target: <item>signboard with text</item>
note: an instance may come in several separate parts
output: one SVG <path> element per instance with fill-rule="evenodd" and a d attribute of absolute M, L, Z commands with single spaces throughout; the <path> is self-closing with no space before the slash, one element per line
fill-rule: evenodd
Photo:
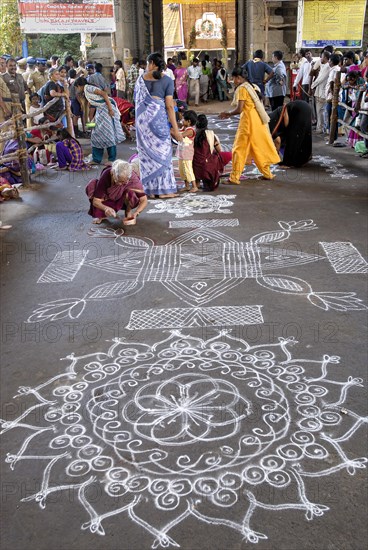
<path fill-rule="evenodd" d="M 32 0 L 18 0 L 21 28 L 23 32 L 31 34 L 38 33 L 46 33 L 50 34 L 55 33 L 63 34 L 74 33 L 92 33 L 114 32 L 116 28 L 114 16 L 114 7 L 113 0 Z"/>
<path fill-rule="evenodd" d="M 366 0 L 305 0 L 303 12 L 302 41 L 302 47 L 321 48 L 327 44 L 331 44 L 338 48 L 361 48 L 362 42 L 366 4 Z"/>

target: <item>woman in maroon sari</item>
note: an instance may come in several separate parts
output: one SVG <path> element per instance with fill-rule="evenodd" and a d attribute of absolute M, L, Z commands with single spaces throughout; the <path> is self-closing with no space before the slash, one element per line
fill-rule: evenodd
<path fill-rule="evenodd" d="M 127 225 L 132 225 L 136 223 L 136 217 L 147 207 L 147 198 L 140 180 L 138 176 L 129 163 L 121 160 L 116 160 L 112 165 L 104 169 L 101 174 L 99 179 L 92 180 L 87 186 L 86 191 L 87 195 L 90 200 L 90 208 L 88 213 L 94 218 L 93 222 L 98 224 L 109 217 L 117 218 L 117 211 L 125 210 L 125 216 L 122 222 Z"/>
<path fill-rule="evenodd" d="M 175 80 L 175 87 L 178 99 L 185 102 L 187 101 L 188 90 L 188 86 L 187 82 L 188 76 L 187 69 L 183 67 L 181 62 L 179 61 L 177 67 L 174 72 Z"/>
<path fill-rule="evenodd" d="M 201 179 L 203 183 L 203 191 L 212 191 L 216 189 L 219 183 L 220 176 L 223 172 L 224 168 L 232 159 L 232 152 L 222 152 L 219 140 L 212 130 L 208 130 L 208 121 L 206 115 L 203 114 L 198 116 L 196 127 L 196 135 L 194 141 L 193 171 L 196 178 L 197 187 Z"/>

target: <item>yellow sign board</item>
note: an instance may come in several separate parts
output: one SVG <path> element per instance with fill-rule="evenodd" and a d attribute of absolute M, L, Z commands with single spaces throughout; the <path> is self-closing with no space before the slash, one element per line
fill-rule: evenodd
<path fill-rule="evenodd" d="M 302 38 L 302 47 L 319 48 L 331 43 L 334 47 L 352 48 L 361 47 L 362 41 L 366 4 L 366 0 L 304 0 Z"/>
<path fill-rule="evenodd" d="M 208 6 L 208 4 L 225 3 L 231 3 L 235 1 L 233 0 L 211 0 L 211 2 L 205 2 L 202 0 L 176 0 L 176 2 L 172 2 L 172 0 L 163 0 L 163 4 L 166 5 L 173 4 L 186 4 L 186 5 L 190 4 L 194 5 L 203 4 Z"/>

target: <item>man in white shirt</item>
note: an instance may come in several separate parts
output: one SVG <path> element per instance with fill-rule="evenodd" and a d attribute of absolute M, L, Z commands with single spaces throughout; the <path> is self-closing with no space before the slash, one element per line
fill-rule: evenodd
<path fill-rule="evenodd" d="M 141 75 L 142 77 L 145 72 L 147 67 L 147 63 L 146 59 L 141 59 L 138 64 L 139 70 L 139 78 Z"/>
<path fill-rule="evenodd" d="M 324 130 L 324 114 L 326 102 L 326 86 L 329 75 L 330 69 L 329 62 L 330 58 L 330 54 L 327 50 L 322 52 L 318 76 L 316 78 L 312 83 L 311 87 L 312 93 L 315 99 L 316 111 L 317 122 L 316 131 L 317 134 L 322 134 Z"/>
<path fill-rule="evenodd" d="M 194 94 L 195 102 L 195 106 L 199 106 L 200 86 L 200 77 L 202 73 L 201 67 L 199 65 L 199 61 L 197 58 L 193 58 L 192 65 L 188 67 L 187 71 L 188 73 L 189 82 L 188 101 L 189 106 L 189 100 Z"/>
<path fill-rule="evenodd" d="M 310 49 L 305 52 L 305 60 L 301 66 L 299 70 L 293 86 L 294 90 L 296 91 L 298 87 L 299 83 L 301 83 L 302 94 L 301 99 L 309 103 L 310 81 L 311 77 L 310 76 L 311 69 L 312 67 L 311 63 L 313 58 Z M 305 51 L 300 50 L 301 53 Z"/>
<path fill-rule="evenodd" d="M 163 74 L 167 75 L 168 76 L 174 81 L 175 81 L 175 77 L 173 72 L 167 65 L 166 63 L 165 65 L 165 71 L 164 69 Z"/>

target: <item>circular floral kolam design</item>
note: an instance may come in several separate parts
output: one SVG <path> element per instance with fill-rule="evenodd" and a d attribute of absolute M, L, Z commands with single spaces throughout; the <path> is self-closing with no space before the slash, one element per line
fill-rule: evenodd
<path fill-rule="evenodd" d="M 39 459 L 41 474 L 41 491 L 22 500 L 38 502 L 43 509 L 54 490 L 75 490 L 89 518 L 81 527 L 104 535 L 103 521 L 110 516 L 126 513 L 133 522 L 150 532 L 153 538 L 152 547 L 181 546 L 168 533 L 189 515 L 207 523 L 227 525 L 252 543 L 268 537 L 250 525 L 253 513 L 258 508 L 269 510 L 291 509 L 304 510 L 307 519 L 322 515 L 328 508 L 324 504 L 311 502 L 308 497 L 309 478 L 331 475 L 345 469 L 351 474 L 366 466 L 366 458 L 349 459 L 342 446 L 367 420 L 351 410 L 342 416 L 341 407 L 351 386 L 361 386 L 361 379 L 349 377 L 344 383 L 328 376 L 340 361 L 338 357 L 325 355 L 321 360 L 293 359 L 290 350 L 295 341 L 282 339 L 273 344 L 253 347 L 224 330 L 208 340 L 188 336 L 172 330 L 166 338 L 152 346 L 116 340 L 107 352 L 80 357 L 68 356 L 71 363 L 66 372 L 35 388 L 21 387 L 18 394 L 33 394 L 36 402 L 15 421 L 2 420 L 2 434 L 17 427 L 28 428 L 30 433 L 17 453 L 8 453 L 6 460 L 13 469 L 23 461 Z M 257 488 L 271 486 L 274 491 L 293 485 L 298 497 L 292 503 L 284 500 L 295 491 L 280 492 L 279 504 L 259 498 Z M 111 509 L 98 510 L 98 502 L 89 502 L 88 488 L 96 483 L 110 499 Z M 153 505 L 160 512 L 158 525 L 146 520 Z M 57 486 L 53 481 L 53 471 L 64 472 L 65 482 Z M 29 412 L 39 411 L 39 428 L 27 420 Z M 49 443 L 41 447 L 47 433 Z M 169 522 L 164 516 L 170 510 Z"/>

